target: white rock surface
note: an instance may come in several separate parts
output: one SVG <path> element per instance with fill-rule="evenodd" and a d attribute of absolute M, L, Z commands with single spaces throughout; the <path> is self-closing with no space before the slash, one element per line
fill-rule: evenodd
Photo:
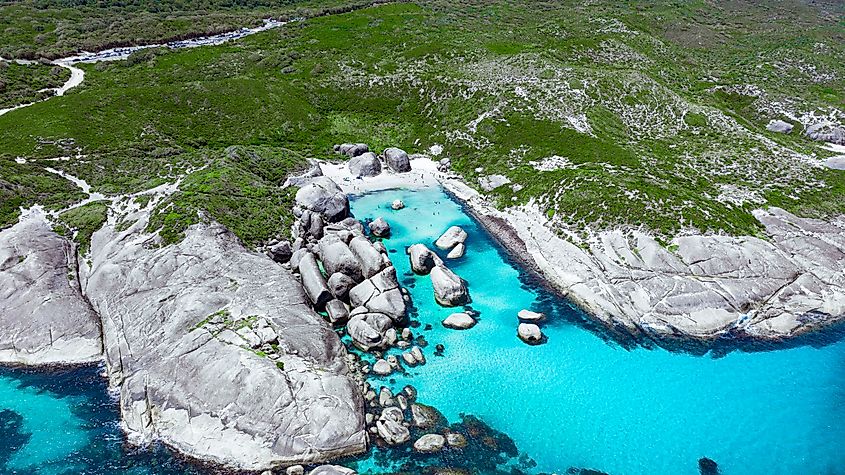
<path fill-rule="evenodd" d="M 465 312 L 458 312 L 450 315 L 442 321 L 442 325 L 447 328 L 460 330 L 472 328 L 477 322 L 473 317 Z"/>
<path fill-rule="evenodd" d="M 90 270 L 83 275 L 83 290 L 102 319 L 109 383 L 120 391 L 121 422 L 135 443 L 157 439 L 192 457 L 240 469 L 261 470 L 280 465 L 318 462 L 366 450 L 362 395 L 347 372 L 345 348 L 325 321 L 312 310 L 295 276 L 265 256 L 248 251 L 223 227 L 213 224 L 192 226 L 181 243 L 157 249 L 154 237 L 143 233 L 147 217 L 141 216 L 130 228 L 119 233 L 109 226 L 93 235 Z M 215 333 L 198 324 L 222 312 L 233 320 L 250 316 L 262 317 L 278 335 L 280 369 L 274 361 L 234 344 L 239 336 L 230 331 Z"/>
<path fill-rule="evenodd" d="M 88 363 L 102 359 L 102 343 L 99 318 L 82 296 L 79 286 L 76 255 L 71 242 L 53 232 L 42 214 L 30 213 L 15 225 L 0 232 L 0 362 L 31 365 Z"/>
<path fill-rule="evenodd" d="M 525 309 L 518 311 L 518 318 L 521 322 L 534 323 L 541 322 L 545 320 L 545 314 L 532 311 Z"/>
<path fill-rule="evenodd" d="M 464 243 L 459 243 L 445 256 L 449 259 L 456 259 L 465 256 L 466 247 Z"/>
<path fill-rule="evenodd" d="M 540 329 L 536 324 L 526 323 L 520 323 L 517 330 L 517 333 L 520 339 L 529 344 L 537 344 L 541 343 L 543 339 L 543 335 Z"/>
<path fill-rule="evenodd" d="M 423 453 L 434 453 L 442 450 L 446 442 L 445 436 L 438 434 L 427 434 L 422 436 L 414 442 L 413 447 L 416 452 Z"/>
<path fill-rule="evenodd" d="M 469 294 L 466 284 L 462 279 L 449 269 L 442 265 L 437 265 L 432 269 L 430 273 L 435 299 L 440 305 L 448 307 L 463 305 L 469 301 Z"/>
<path fill-rule="evenodd" d="M 435 242 L 435 246 L 442 250 L 447 250 L 451 249 L 457 245 L 465 242 L 468 235 L 460 226 L 452 226 L 444 232 Z"/>

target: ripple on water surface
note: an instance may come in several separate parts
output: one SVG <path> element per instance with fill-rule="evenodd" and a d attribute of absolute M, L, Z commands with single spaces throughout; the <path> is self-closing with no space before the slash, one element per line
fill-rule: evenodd
<path fill-rule="evenodd" d="M 809 346 L 765 352 L 733 352 L 719 358 L 641 349 L 627 350 L 586 329 L 579 312 L 532 284 L 478 225 L 438 187 L 419 190 L 389 190 L 355 197 L 351 207 L 357 218 L 365 220 L 383 216 L 391 224 L 392 234 L 385 242 L 399 274 L 411 292 L 420 326 L 413 331 L 425 336 L 427 364 L 380 380 L 395 389 L 411 383 L 419 390 L 419 401 L 437 407 L 452 422 L 460 421 L 460 413 L 471 414 L 512 438 L 519 450 L 538 464 L 528 471 L 563 473 L 571 467 L 587 467 L 615 474 L 696 474 L 700 457 L 715 459 L 724 474 L 845 473 L 845 345 L 842 341 L 819 348 Z M 454 311 L 434 304 L 429 276 L 413 276 L 403 250 L 418 241 L 429 245 L 451 225 L 460 225 L 469 232 L 466 257 L 446 263 L 469 284 L 473 310 L 480 312 L 479 323 L 469 331 L 446 330 L 439 322 Z M 542 327 L 549 339 L 545 345 L 530 347 L 516 338 L 517 312 L 524 307 L 545 312 L 551 317 Z M 378 451 L 357 464 L 361 471 L 385 466 Z M 401 198 L 407 207 L 396 212 L 390 209 L 391 201 Z M 436 343 L 446 346 L 443 357 L 433 356 Z"/>

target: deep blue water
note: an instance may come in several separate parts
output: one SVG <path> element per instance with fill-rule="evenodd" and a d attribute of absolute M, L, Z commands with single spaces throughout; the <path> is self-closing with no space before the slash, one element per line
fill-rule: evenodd
<path fill-rule="evenodd" d="M 845 341 L 818 348 L 811 346 L 756 352 L 733 351 L 719 357 L 697 356 L 658 349 L 626 349 L 601 337 L 582 323 L 582 314 L 530 282 L 481 228 L 438 188 L 415 191 L 395 190 L 362 195 L 352 202 L 353 213 L 362 220 L 383 216 L 392 226 L 392 236 L 385 241 L 398 272 L 411 292 L 420 326 L 414 332 L 427 338 L 427 364 L 374 382 L 398 388 L 410 383 L 418 389 L 420 401 L 437 407 L 452 422 L 459 422 L 461 413 L 472 414 L 512 439 L 520 451 L 538 464 L 531 471 L 563 473 L 571 467 L 587 467 L 615 474 L 698 474 L 698 459 L 706 456 L 716 461 L 724 474 L 845 474 Z M 466 257 L 446 263 L 468 282 L 474 310 L 480 312 L 479 323 L 471 330 L 460 331 L 445 329 L 439 322 L 454 311 L 435 304 L 429 277 L 412 275 L 404 249 L 418 241 L 429 245 L 450 226 L 458 224 L 469 232 Z M 542 327 L 549 341 L 541 346 L 527 346 L 516 337 L 517 312 L 524 307 L 545 312 L 552 318 Z M 386 467 L 376 454 L 358 464 L 360 470 Z M 389 209 L 393 199 L 402 199 L 408 207 L 397 212 Z M 433 356 L 435 344 L 445 345 L 443 357 Z"/>

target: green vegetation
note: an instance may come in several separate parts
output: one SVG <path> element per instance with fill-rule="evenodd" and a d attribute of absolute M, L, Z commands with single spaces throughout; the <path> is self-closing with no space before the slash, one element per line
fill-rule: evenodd
<path fill-rule="evenodd" d="M 12 62 L 0 61 L 0 109 L 28 103 L 32 103 L 50 96 L 54 93 L 51 89 L 59 88 L 70 77 L 70 73 L 67 69 L 48 64 L 19 64 Z"/>
<path fill-rule="evenodd" d="M 758 236 L 762 230 L 750 211 L 772 204 L 806 216 L 825 217 L 845 213 L 845 173 L 813 166 L 825 153 L 800 132 L 782 135 L 765 130 L 768 120 L 814 112 L 845 114 L 845 48 L 840 6 L 792 0 L 718 3 L 657 1 L 529 2 L 435 0 L 386 5 L 311 19 L 220 46 L 173 51 L 158 48 L 134 55 L 128 61 L 87 65 L 85 83 L 68 94 L 0 117 L 0 166 L 15 168 L 15 192 L 3 192 L 17 203 L 0 206 L 0 224 L 14 222 L 18 206 L 35 203 L 56 206 L 79 198 L 71 192 L 54 194 L 41 160 L 80 151 L 86 159 L 49 163 L 90 183 L 96 191 L 113 194 L 136 192 L 183 177 L 178 192 L 157 205 L 148 229 L 160 229 L 165 243 L 179 240 L 187 227 L 204 219 L 217 219 L 251 246 L 287 232 L 291 218 L 289 209 L 294 190 L 280 187 L 286 175 L 303 167 L 307 158 L 331 159 L 333 143 L 365 141 L 377 150 L 396 145 L 414 153 L 440 143 L 456 169 L 472 185 L 482 175 L 503 174 L 517 187 L 503 186 L 489 193 L 499 207 L 535 203 L 559 226 L 598 229 L 616 226 L 646 226 L 666 240 L 684 228 Z M 57 51 L 81 44 L 73 35 L 47 40 L 42 47 L 20 35 L 11 48 Z M 244 18 L 248 10 L 209 2 L 210 10 Z M 136 36 L 126 36 L 122 26 L 108 34 L 142 39 L 150 32 L 138 26 Z M 160 14 L 142 1 L 136 20 Z M 16 157 L 27 157 L 27 165 L 13 164 Z M 262 3 L 256 12 L 277 7 Z"/>
<path fill-rule="evenodd" d="M 96 201 L 80 206 L 71 209 L 62 213 L 58 217 L 58 223 L 55 229 L 58 234 L 68 236 L 73 235 L 75 241 L 79 246 L 79 253 L 84 256 L 90 247 L 91 239 L 94 232 L 100 229 L 107 219 L 109 205 L 107 201 Z"/>

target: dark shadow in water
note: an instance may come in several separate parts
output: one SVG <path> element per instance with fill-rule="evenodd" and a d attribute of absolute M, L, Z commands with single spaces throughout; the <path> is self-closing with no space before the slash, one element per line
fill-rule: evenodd
<path fill-rule="evenodd" d="M 67 459 L 52 462 L 50 468 L 74 467 L 68 471 L 55 470 L 59 473 L 106 474 L 123 474 L 128 472 L 161 475 L 231 474 L 236 472 L 190 460 L 160 444 L 155 444 L 145 447 L 136 447 L 129 444 L 119 426 L 119 402 L 109 395 L 106 380 L 102 376 L 102 367 L 94 366 L 41 368 L 5 367 L 0 366 L 0 377 L 14 379 L 22 388 L 26 388 L 58 398 L 74 397 L 81 400 L 72 407 L 72 412 L 84 422 L 83 429 L 90 434 L 91 443 L 70 455 Z M 16 444 L 6 438 L 15 436 L 15 432 L 6 432 L 6 421 L 2 415 L 6 412 L 22 416 L 11 411 L 0 412 L 2 432 L 0 438 L 0 474 L 12 473 L 6 468 L 6 463 L 13 453 L 12 446 L 20 447 L 26 443 Z M 16 436 L 20 442 L 24 436 L 28 439 L 28 434 Z M 14 428 L 16 418 L 9 416 Z M 32 473 L 36 473 L 39 467 L 32 467 Z"/>
<path fill-rule="evenodd" d="M 5 468 L 8 460 L 30 440 L 31 434 L 22 432 L 23 424 L 23 417 L 17 412 L 7 409 L 2 409 L 0 412 L 0 469 Z"/>
<path fill-rule="evenodd" d="M 734 351 L 750 352 L 771 351 L 807 346 L 820 348 L 845 340 L 845 321 L 802 335 L 779 341 L 762 341 L 739 332 L 731 332 L 713 341 L 702 341 L 686 338 L 657 338 L 647 334 L 633 334 L 622 325 L 609 328 L 591 317 L 586 312 L 563 295 L 543 277 L 533 262 L 521 256 L 514 254 L 495 236 L 513 234 L 499 228 L 507 225 L 492 222 L 478 215 L 445 188 L 444 193 L 454 202 L 459 205 L 464 213 L 472 219 L 474 232 L 468 232 L 496 249 L 505 262 L 518 270 L 522 286 L 537 292 L 537 311 L 546 313 L 549 318 L 547 325 L 566 323 L 576 325 L 592 333 L 610 345 L 632 350 L 639 348 L 652 349 L 659 347 L 669 351 L 703 356 L 708 354 L 714 358 L 720 358 Z"/>

